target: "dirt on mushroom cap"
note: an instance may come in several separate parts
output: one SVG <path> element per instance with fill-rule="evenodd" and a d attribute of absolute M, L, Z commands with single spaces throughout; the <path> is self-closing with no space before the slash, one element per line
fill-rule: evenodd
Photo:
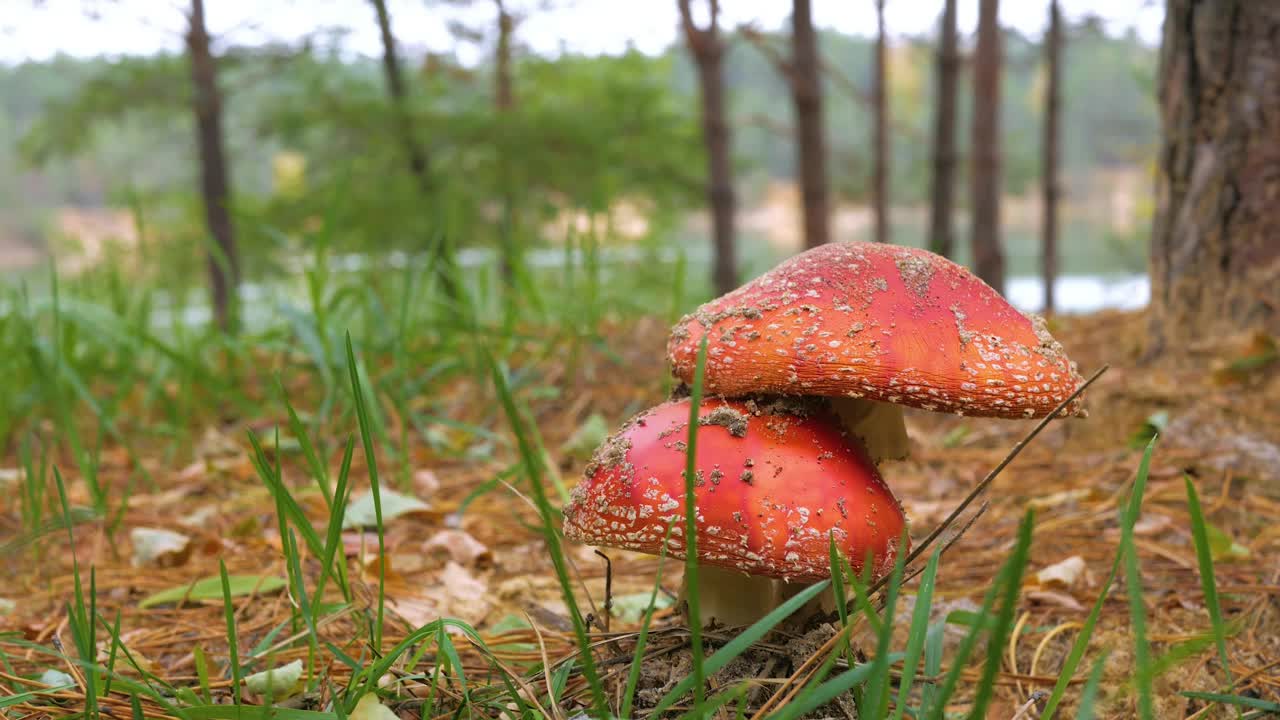
<path fill-rule="evenodd" d="M 704 386 L 709 393 L 731 396 L 760 393 L 859 397 L 960 414 L 1017 418 L 1044 416 L 1084 381 L 1041 318 L 1020 312 L 965 268 L 927 251 L 899 246 L 857 242 L 833 243 L 801 253 L 753 281 L 685 316 L 673 329 L 667 348 L 675 376 L 688 382 L 702 336 L 707 335 L 708 347 Z M 1077 398 L 1063 414 L 1084 415 L 1083 400 Z"/>
<path fill-rule="evenodd" d="M 831 535 L 856 566 L 870 550 L 876 574 L 891 567 L 905 522 L 902 509 L 859 444 L 850 441 L 833 415 L 821 411 L 823 402 L 807 399 L 732 401 L 707 397 L 700 413 L 695 490 L 700 559 L 703 563 L 761 575 L 798 580 L 817 580 L 829 572 L 828 539 Z M 668 554 L 683 557 L 684 473 L 687 459 L 684 435 L 671 429 L 688 425 L 689 401 L 670 401 L 643 413 L 643 422 L 631 422 L 607 442 L 599 455 L 613 457 L 613 462 L 594 462 L 564 510 L 566 537 L 591 544 L 658 554 L 669 524 L 673 524 Z M 788 406 L 805 408 L 805 415 L 786 412 Z M 624 457 L 616 458 L 619 448 L 626 448 Z"/>

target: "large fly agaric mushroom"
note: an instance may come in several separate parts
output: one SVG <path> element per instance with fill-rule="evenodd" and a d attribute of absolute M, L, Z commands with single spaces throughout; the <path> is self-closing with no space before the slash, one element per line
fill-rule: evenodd
<path fill-rule="evenodd" d="M 813 399 L 731 400 L 707 398 L 699 408 L 695 485 L 699 594 L 703 617 L 734 626 L 754 622 L 786 599 L 784 590 L 774 579 L 812 583 L 828 577 L 830 536 L 858 573 L 869 558 L 874 578 L 887 574 L 896 559 L 906 520 L 900 506 L 860 444 L 849 440 L 824 401 Z M 599 448 L 564 512 L 565 537 L 586 543 L 658 554 L 670 523 L 669 553 L 684 558 L 685 472 L 690 400 L 668 401 L 632 418 Z"/>
<path fill-rule="evenodd" d="M 667 347 L 675 376 L 690 383 L 701 338 L 707 335 L 708 347 L 704 384 L 706 393 L 730 396 L 767 393 L 828 396 L 849 431 L 863 439 L 874 461 L 905 458 L 908 447 L 901 406 L 966 415 L 1017 418 L 1044 417 L 1084 381 L 1040 317 L 1021 313 L 984 282 L 959 265 L 926 250 L 879 243 L 829 243 L 794 256 L 767 273 L 685 316 L 674 328 Z M 1063 415 L 1084 416 L 1082 397 L 1063 409 Z"/>

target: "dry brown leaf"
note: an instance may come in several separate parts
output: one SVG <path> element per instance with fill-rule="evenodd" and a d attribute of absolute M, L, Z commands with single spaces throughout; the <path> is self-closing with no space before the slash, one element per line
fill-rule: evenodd
<path fill-rule="evenodd" d="M 1055 586 L 1065 588 L 1072 588 L 1078 583 L 1086 568 L 1086 562 L 1081 556 L 1074 555 L 1038 571 L 1036 577 L 1039 584 L 1045 587 Z"/>
<path fill-rule="evenodd" d="M 465 531 L 461 530 L 446 529 L 438 532 L 422 544 L 423 552 L 429 554 L 445 554 L 453 561 L 465 566 L 480 565 L 486 565 L 492 562 L 492 554 L 487 547 Z"/>

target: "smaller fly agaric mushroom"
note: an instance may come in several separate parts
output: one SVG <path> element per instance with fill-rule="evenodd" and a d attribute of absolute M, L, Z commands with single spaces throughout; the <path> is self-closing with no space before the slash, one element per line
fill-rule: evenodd
<path fill-rule="evenodd" d="M 811 399 L 733 401 L 707 397 L 699 409 L 695 486 L 699 593 L 704 621 L 714 618 L 727 625 L 751 624 L 784 601 L 784 588 L 777 581 L 813 583 L 829 576 L 829 536 L 859 573 L 869 557 L 874 578 L 889 573 L 900 547 L 905 521 L 904 512 L 860 444 L 846 435 L 824 401 Z M 688 398 L 664 403 L 632 418 L 598 449 L 564 512 L 565 537 L 590 544 L 658 554 L 670 523 L 669 554 L 682 559 L 687 546 L 684 534 L 686 447 L 690 407 Z"/>
<path fill-rule="evenodd" d="M 906 457 L 907 442 L 901 406 L 968 415 L 1013 418 L 1043 417 L 1078 388 L 1083 379 L 1040 317 L 1021 313 L 968 269 L 927 250 L 880 243 L 830 243 L 799 254 L 752 281 L 684 316 L 673 329 L 667 348 L 674 375 L 686 383 L 691 381 L 702 336 L 708 340 L 704 385 L 706 392 L 730 397 L 768 393 L 827 396 L 849 431 L 863 439 L 874 460 Z M 1084 417 L 1083 401 L 1079 396 L 1062 413 Z"/>

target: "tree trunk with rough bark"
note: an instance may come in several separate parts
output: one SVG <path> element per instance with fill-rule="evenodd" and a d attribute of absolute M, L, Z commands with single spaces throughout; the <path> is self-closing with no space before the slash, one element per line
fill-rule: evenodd
<path fill-rule="evenodd" d="M 797 123 L 797 149 L 803 211 L 804 237 L 806 247 L 811 248 L 827 243 L 830 239 L 825 137 L 822 102 L 821 73 L 816 33 L 813 24 L 810 0 L 794 0 L 792 18 L 793 23 L 791 76 L 790 81 Z"/>
<path fill-rule="evenodd" d="M 732 176 L 731 142 L 723 80 L 723 60 L 725 47 L 718 23 L 719 0 L 709 0 L 710 19 L 706 27 L 700 28 L 694 24 L 689 0 L 677 0 L 687 45 L 697 68 L 702 105 L 701 120 L 708 161 L 707 195 L 712 214 L 713 267 L 712 278 L 716 292 L 723 295 L 739 285 L 736 258 L 735 222 L 736 199 Z"/>
<path fill-rule="evenodd" d="M 212 54 L 205 19 L 203 0 L 192 0 L 186 43 L 190 62 L 200 167 L 200 185 L 207 229 L 214 242 L 208 253 L 208 266 L 213 313 L 219 327 L 225 331 L 235 330 L 237 297 L 240 278 L 240 263 L 229 205 L 231 194 L 222 123 L 222 101 L 217 81 L 216 60 Z"/>
<path fill-rule="evenodd" d="M 998 0 L 981 0 L 977 44 L 973 63 L 974 91 L 971 149 L 971 207 L 972 219 L 970 240 L 975 273 L 998 292 L 1003 293 L 1005 268 L 1001 239 L 1000 215 L 1001 171 L 1000 144 L 1000 103 L 1001 39 L 998 21 Z"/>
<path fill-rule="evenodd" d="M 1061 57 L 1062 53 L 1061 16 L 1058 0 L 1051 0 L 1049 12 L 1049 25 L 1045 41 L 1045 51 L 1047 78 L 1042 148 L 1042 251 L 1041 262 L 1044 287 L 1043 308 L 1045 313 L 1053 313 L 1055 309 L 1055 285 L 1058 273 L 1058 212 L 1059 192 L 1058 173 Z"/>
<path fill-rule="evenodd" d="M 884 0 L 877 0 L 876 7 L 878 29 L 875 50 L 873 102 L 875 110 L 874 135 L 873 141 L 875 154 L 874 183 L 874 237 L 877 242 L 890 242 L 889 194 L 890 158 L 889 114 L 887 84 L 888 80 L 886 34 L 884 14 Z"/>
<path fill-rule="evenodd" d="M 932 251 L 946 257 L 953 257 L 954 250 L 953 212 L 954 208 L 956 153 L 956 124 L 959 68 L 960 62 L 957 46 L 956 0 L 947 0 L 940 24 L 940 35 L 937 56 L 936 73 L 937 103 L 934 121 L 932 194 L 929 246 Z"/>
<path fill-rule="evenodd" d="M 1151 353 L 1177 353 L 1182 346 L 1216 341 L 1240 331 L 1258 329 L 1280 335 L 1280 141 L 1280 54 L 1276 53 L 1280 29 L 1280 3 L 1251 0 L 1168 0 L 1161 60 L 1159 93 L 1162 110 L 1163 141 L 1157 180 L 1157 204 L 1151 243 Z"/>

